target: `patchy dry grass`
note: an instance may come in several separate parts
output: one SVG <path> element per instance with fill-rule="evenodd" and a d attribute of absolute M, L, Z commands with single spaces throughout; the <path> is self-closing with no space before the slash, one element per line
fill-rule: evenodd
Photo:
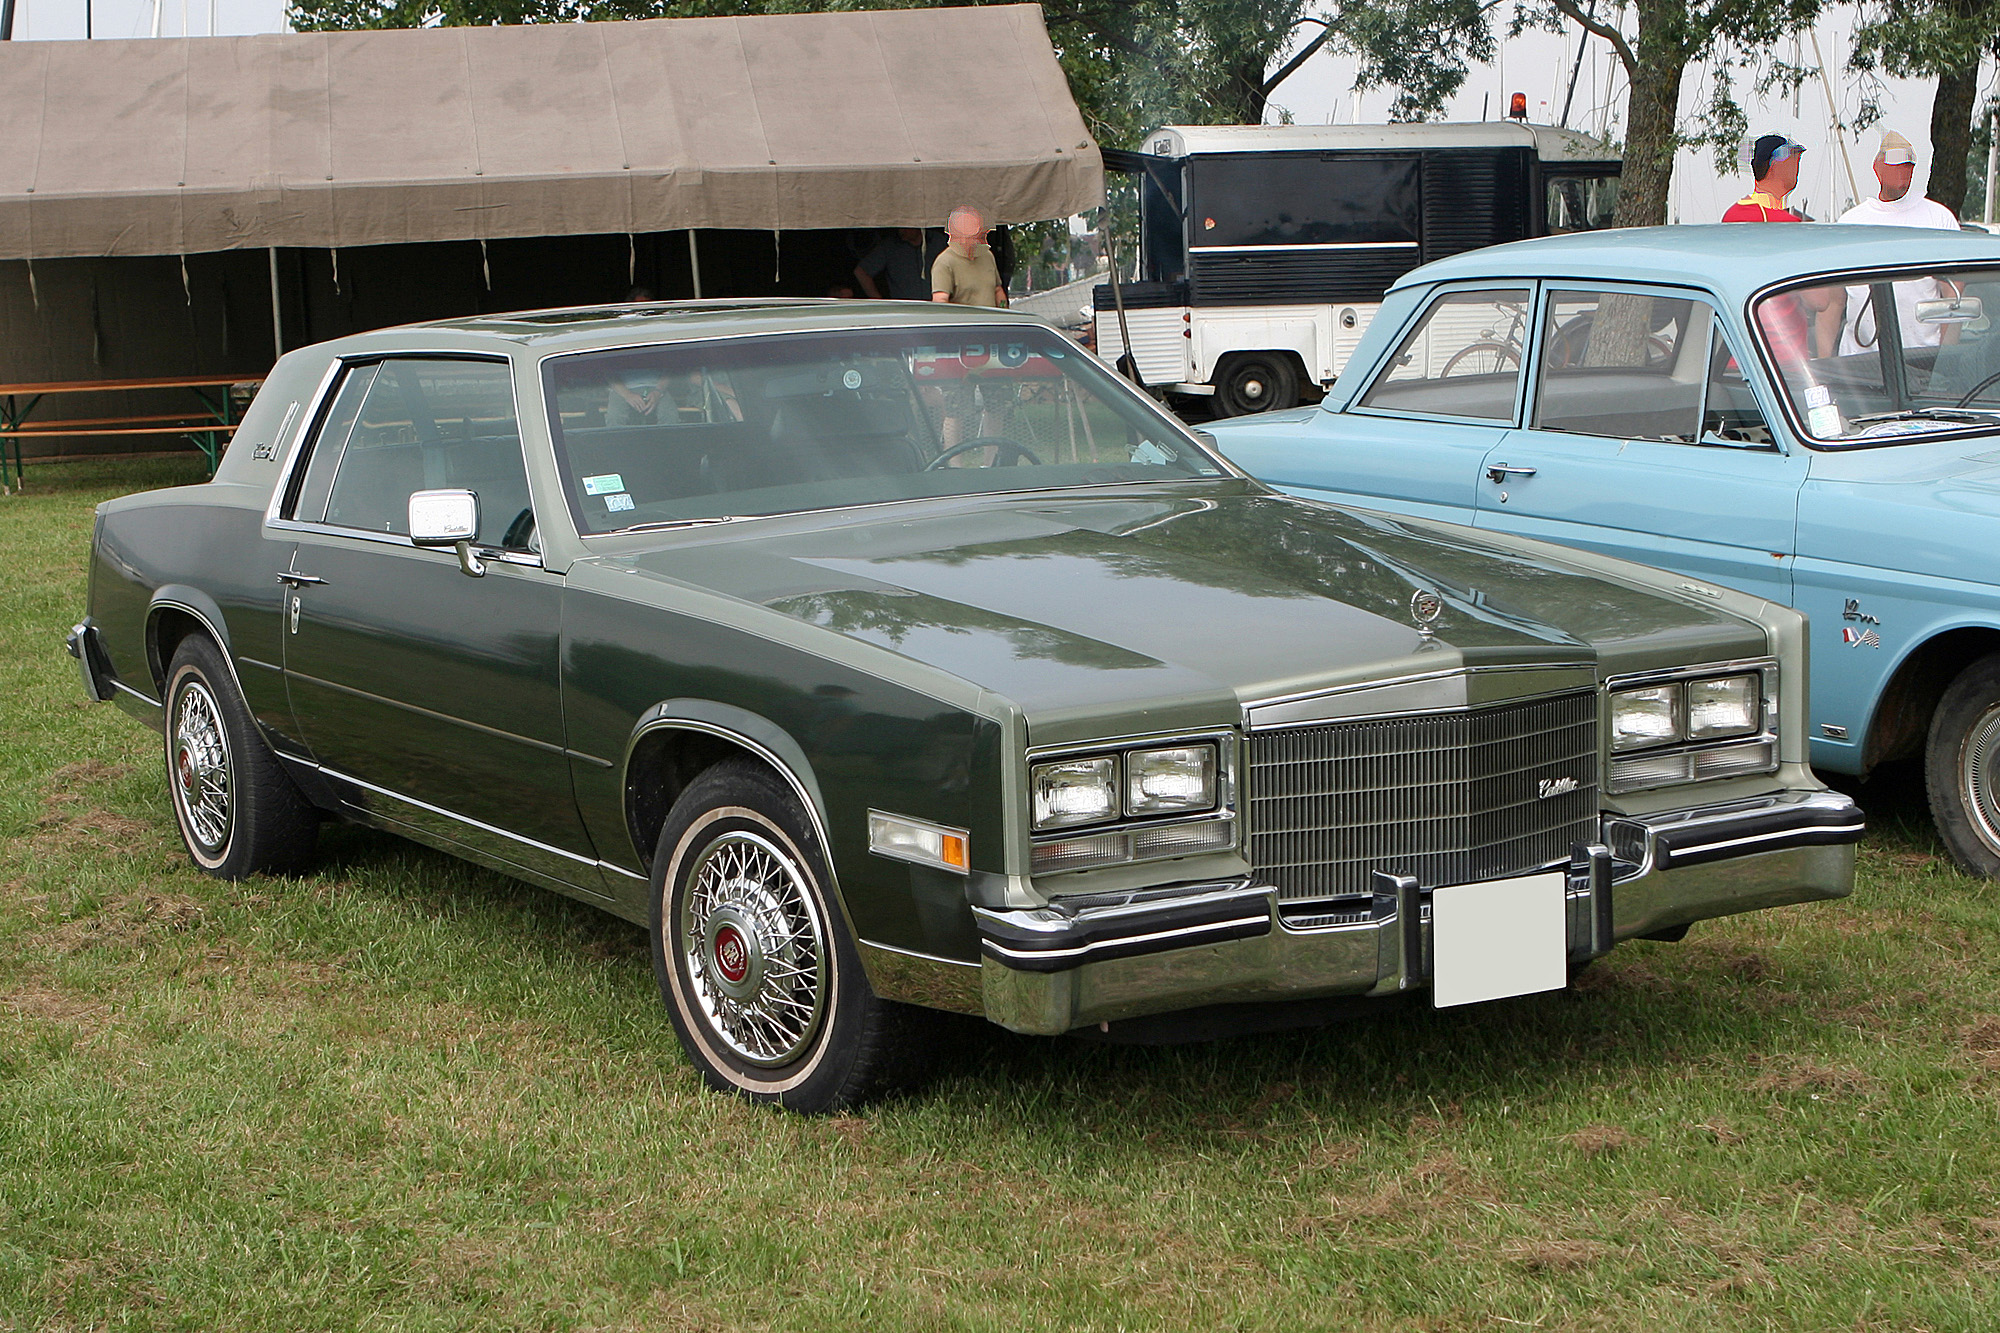
<path fill-rule="evenodd" d="M 1924 824 L 1920 795 L 1894 774 L 1861 790 L 1876 825 L 1854 899 L 1701 925 L 1683 945 L 1631 944 L 1583 975 L 1574 991 L 1464 1010 L 1407 1010 L 1334 1028 L 1166 1050 L 1020 1039 L 971 1023 L 955 1034 L 931 1089 L 862 1115 L 802 1122 L 704 1093 L 676 1050 L 637 930 L 588 910 L 365 830 L 331 830 L 314 875 L 227 886 L 194 874 L 176 845 L 152 734 L 80 698 L 59 638 L 79 611 L 90 502 L 139 482 L 41 467 L 28 495 L 0 501 L 0 699 L 0 1326 L 27 1329 L 1065 1329 L 1652 1330 L 1991 1329 L 2000 1310 L 2000 889 L 1954 875 Z"/>

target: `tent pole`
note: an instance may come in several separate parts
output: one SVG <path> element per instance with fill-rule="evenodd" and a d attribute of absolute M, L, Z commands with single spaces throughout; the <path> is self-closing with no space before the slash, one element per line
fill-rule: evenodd
<path fill-rule="evenodd" d="M 701 299 L 703 295 L 696 234 L 691 228 L 687 234 L 689 255 L 692 277 L 693 295 L 694 299 Z"/>
<path fill-rule="evenodd" d="M 269 259 L 272 323 L 274 342 L 277 357 L 282 357 L 286 350 L 283 331 L 278 250 L 270 246 L 267 250 Z"/>

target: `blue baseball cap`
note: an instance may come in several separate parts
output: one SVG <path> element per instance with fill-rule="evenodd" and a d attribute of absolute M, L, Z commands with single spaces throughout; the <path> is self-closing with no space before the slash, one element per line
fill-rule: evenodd
<path fill-rule="evenodd" d="M 1751 162 L 1753 174 L 1761 179 L 1771 163 L 1784 161 L 1806 151 L 1804 146 L 1783 135 L 1769 134 L 1757 139 L 1752 149 Z"/>

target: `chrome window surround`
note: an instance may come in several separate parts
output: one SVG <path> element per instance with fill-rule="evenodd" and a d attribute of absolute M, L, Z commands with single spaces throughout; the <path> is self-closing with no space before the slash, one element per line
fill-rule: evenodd
<path fill-rule="evenodd" d="M 1780 673 L 1777 658 L 1764 657 L 1610 677 L 1601 691 L 1601 717 L 1603 789 L 1607 794 L 1625 794 L 1636 791 L 1695 784 L 1712 778 L 1692 777 L 1666 781 L 1620 781 L 1619 766 L 1623 762 L 1767 747 L 1770 755 L 1769 764 L 1724 775 L 1741 776 L 1773 772 L 1780 766 L 1778 736 Z M 1763 706 L 1762 726 L 1756 734 L 1709 741 L 1673 743 L 1614 753 L 1611 749 L 1612 695 L 1618 691 L 1750 673 L 1759 675 Z"/>
<path fill-rule="evenodd" d="M 284 462 L 266 509 L 265 527 L 273 531 L 314 533 L 372 542 L 414 550 L 424 550 L 405 536 L 296 519 L 283 514 L 284 508 L 296 498 L 292 494 L 293 482 L 330 410 L 336 387 L 352 367 L 394 360 L 450 360 L 498 363 L 507 366 L 511 378 L 514 372 L 512 359 L 501 353 L 489 353 L 397 350 L 392 352 L 372 352 L 333 360 L 303 410 L 287 418 L 297 423 L 298 442 L 284 453 Z M 488 561 L 539 569 L 545 567 L 541 555 L 481 548 L 480 555 Z M 521 439 L 524 474 L 527 469 L 526 438 Z M 285 432 L 282 428 L 276 438 L 282 450 Z M 454 559 L 447 549 L 438 553 L 441 559 Z M 541 516 L 537 511 L 538 531 Z"/>
<path fill-rule="evenodd" d="M 1179 745 L 1215 744 L 1217 748 L 1217 802 L 1212 808 L 1198 812 L 1109 819 L 1096 823 L 1066 826 L 1041 833 L 1032 833 L 1032 811 L 1023 810 L 1023 827 L 1030 828 L 1030 864 L 1034 847 L 1144 830 L 1231 821 L 1229 842 L 1210 848 L 1172 850 L 1123 857 L 1074 867 L 1056 867 L 1039 874 L 1058 874 L 1231 850 L 1241 847 L 1243 834 L 1238 808 L 1240 746 L 1234 730 L 1203 732 L 1174 732 L 1111 739 L 1093 744 L 1029 748 L 1022 773 L 1030 773 L 1034 765 L 1067 759 L 1114 757 L 1118 762 L 1114 783 L 1120 794 L 1121 812 L 1124 790 L 1124 756 L 1127 752 L 1169 748 Z M 1031 795 L 1025 786 L 1020 797 L 1025 804 Z"/>

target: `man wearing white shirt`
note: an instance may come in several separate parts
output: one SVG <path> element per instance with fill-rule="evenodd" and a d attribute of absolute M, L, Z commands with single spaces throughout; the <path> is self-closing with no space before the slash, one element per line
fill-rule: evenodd
<path fill-rule="evenodd" d="M 1912 192 L 1915 165 L 1911 142 L 1892 129 L 1885 133 L 1873 167 L 1880 186 L 1878 197 L 1861 201 L 1841 215 L 1838 222 L 1959 230 L 1959 220 L 1949 207 Z M 1936 346 L 1943 340 L 1955 341 L 1958 326 L 1920 323 L 1914 316 L 1916 302 L 1956 294 L 1934 279 L 1922 279 L 1895 283 L 1903 347 Z M 1839 354 L 1852 355 L 1874 349 L 1878 335 L 1867 287 L 1850 287 Z"/>

